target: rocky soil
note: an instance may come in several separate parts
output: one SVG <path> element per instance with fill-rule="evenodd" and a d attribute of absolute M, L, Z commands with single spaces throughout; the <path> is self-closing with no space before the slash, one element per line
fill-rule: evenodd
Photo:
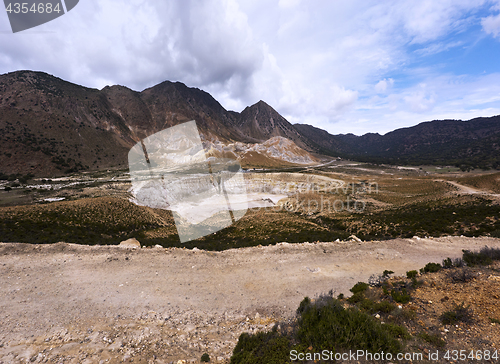
<path fill-rule="evenodd" d="M 203 353 L 209 353 L 212 362 L 226 363 L 241 333 L 270 328 L 278 321 L 292 319 L 296 308 L 304 296 L 314 297 L 330 290 L 346 294 L 357 281 L 367 281 L 372 274 L 379 274 L 387 269 L 403 276 L 406 271 L 423 267 L 427 262 L 440 262 L 447 257 L 461 257 L 463 248 L 475 250 L 485 246 L 500 247 L 500 239 L 484 238 L 446 237 L 431 239 L 401 239 L 379 242 L 360 242 L 353 240 L 345 242 L 286 244 L 215 252 L 170 248 L 133 249 L 114 246 L 84 246 L 62 243 L 47 245 L 0 243 L 0 363 L 119 363 L 123 362 L 146 363 L 198 363 Z M 448 289 L 443 282 L 438 281 L 421 289 L 416 305 L 425 305 L 426 309 L 447 305 L 438 291 Z M 434 287 L 433 305 L 425 304 L 423 295 L 429 287 Z M 493 288 L 498 290 L 498 282 L 491 278 L 487 281 Z M 477 290 L 482 292 L 480 283 Z"/>

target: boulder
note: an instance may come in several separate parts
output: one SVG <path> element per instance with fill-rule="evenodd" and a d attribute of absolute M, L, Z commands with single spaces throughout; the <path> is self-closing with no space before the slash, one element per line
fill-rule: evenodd
<path fill-rule="evenodd" d="M 140 243 L 137 239 L 133 238 L 130 238 L 130 239 L 120 242 L 119 246 L 125 248 L 130 248 L 132 249 L 141 248 L 141 244 Z"/>

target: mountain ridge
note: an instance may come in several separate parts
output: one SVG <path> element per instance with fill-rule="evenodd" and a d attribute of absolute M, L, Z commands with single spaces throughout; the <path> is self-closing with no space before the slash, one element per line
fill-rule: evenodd
<path fill-rule="evenodd" d="M 380 163 L 407 164 L 426 164 L 455 165 L 464 169 L 478 168 L 491 169 L 500 169 L 500 115 L 489 117 L 480 117 L 465 121 L 461 120 L 436 120 L 423 122 L 411 127 L 397 129 L 382 135 L 375 133 L 368 133 L 361 136 L 350 134 L 333 135 L 321 129 L 305 124 L 294 124 L 295 128 L 309 138 L 316 141 L 322 148 L 330 151 L 334 149 L 338 156 L 369 162 Z"/>
<path fill-rule="evenodd" d="M 49 175 L 69 173 L 81 170 L 95 170 L 112 167 L 126 167 L 128 150 L 140 140 L 159 131 L 186 121 L 196 120 L 202 141 L 216 143 L 262 143 L 274 136 L 281 136 L 294 141 L 307 148 L 306 142 L 290 123 L 265 103 L 250 106 L 247 111 L 259 109 L 258 125 L 266 125 L 268 121 L 260 119 L 268 116 L 279 121 L 279 131 L 268 130 L 263 134 L 242 131 L 238 124 L 247 122 L 246 115 L 227 110 L 207 92 L 196 88 L 191 88 L 180 82 L 165 81 L 139 92 L 120 85 L 107 86 L 100 90 L 84 87 L 41 72 L 29 71 L 17 71 L 0 75 L 0 151 L 0 175 L 21 174 Z"/>
<path fill-rule="evenodd" d="M 122 85 L 107 86 L 100 90 L 77 85 L 46 73 L 26 70 L 0 75 L 0 174 L 20 174 L 51 175 L 115 167 L 127 167 L 127 151 L 140 140 L 166 128 L 191 120 L 196 120 L 202 140 L 216 144 L 263 143 L 272 138 L 283 137 L 293 142 L 297 147 L 310 153 L 377 163 L 410 164 L 433 164 L 456 165 L 462 168 L 500 168 L 500 116 L 473 119 L 469 121 L 445 120 L 426 121 L 412 127 L 397 129 L 386 134 L 370 133 L 360 136 L 349 134 L 332 135 L 326 131 L 307 124 L 292 124 L 263 100 L 238 112 L 227 110 L 207 92 L 178 82 L 165 81 L 139 92 Z"/>

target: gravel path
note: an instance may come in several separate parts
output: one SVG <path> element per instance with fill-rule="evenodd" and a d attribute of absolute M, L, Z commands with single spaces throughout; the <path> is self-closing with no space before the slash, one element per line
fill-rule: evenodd
<path fill-rule="evenodd" d="M 0 243 L 0 363 L 48 362 L 54 360 L 65 363 L 110 363 L 128 361 L 151 363 L 170 363 L 182 359 L 195 362 L 207 351 L 215 362 L 224 362 L 230 355 L 241 332 L 271 327 L 276 320 L 290 319 L 304 295 L 312 297 L 329 290 L 346 294 L 357 281 L 367 281 L 371 274 L 379 274 L 386 269 L 393 270 L 396 275 L 404 275 L 406 271 L 420 268 L 430 261 L 440 262 L 447 257 L 460 257 L 463 249 L 478 249 L 484 246 L 500 247 L 500 239 L 484 238 L 446 237 L 435 239 L 398 239 L 381 242 L 354 242 L 286 244 L 213 252 L 196 250 L 154 248 L 133 250 L 107 246 L 84 246 L 62 243 L 51 245 L 36 245 Z"/>

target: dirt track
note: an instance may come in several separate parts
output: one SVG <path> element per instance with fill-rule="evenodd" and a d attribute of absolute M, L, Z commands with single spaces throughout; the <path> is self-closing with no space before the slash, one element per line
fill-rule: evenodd
<path fill-rule="evenodd" d="M 130 361 L 148 363 L 167 363 L 181 359 L 196 361 L 207 351 L 213 360 L 221 362 L 228 358 L 240 333 L 271 326 L 275 320 L 291 318 L 303 296 L 313 296 L 333 289 L 337 294 L 346 293 L 357 281 L 367 281 L 370 276 L 389 269 L 402 276 L 408 270 L 420 268 L 430 261 L 439 262 L 445 257 L 460 257 L 463 249 L 478 249 L 484 246 L 500 247 L 500 239 L 448 237 L 436 239 L 399 239 L 382 242 L 362 242 L 283 244 L 218 252 L 176 249 L 147 249 L 129 250 L 117 247 L 89 247 L 61 243 L 50 245 L 0 244 L 0 363 L 43 362 L 53 359 L 58 363 L 89 363 Z"/>

